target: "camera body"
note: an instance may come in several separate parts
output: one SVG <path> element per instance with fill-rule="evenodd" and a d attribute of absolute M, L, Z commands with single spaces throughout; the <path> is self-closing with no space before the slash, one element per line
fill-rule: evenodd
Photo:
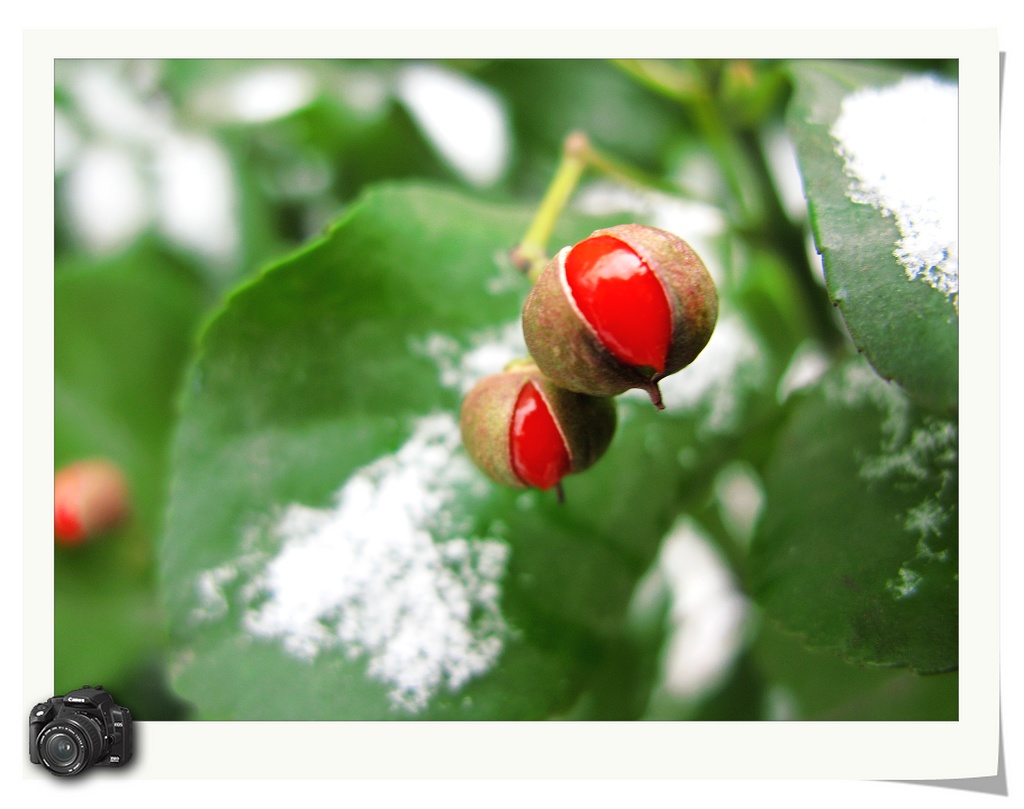
<path fill-rule="evenodd" d="M 128 709 L 115 703 L 110 694 L 101 687 L 86 686 L 62 696 L 56 696 L 36 705 L 31 711 L 29 719 L 29 750 L 31 762 L 44 765 L 54 775 L 67 776 L 78 774 L 92 766 L 123 766 L 132 756 L 132 719 Z"/>

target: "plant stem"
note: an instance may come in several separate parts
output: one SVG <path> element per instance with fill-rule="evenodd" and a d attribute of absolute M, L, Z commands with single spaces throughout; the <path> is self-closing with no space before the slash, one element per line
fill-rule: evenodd
<path fill-rule="evenodd" d="M 690 196 L 678 184 L 650 175 L 611 156 L 595 147 L 583 132 L 576 131 L 567 136 L 563 148 L 562 158 L 528 229 L 520 243 L 512 252 L 512 261 L 534 281 L 548 260 L 547 246 L 557 221 L 586 171 L 591 168 L 619 182 L 646 190 L 657 190 L 679 196 Z"/>
<path fill-rule="evenodd" d="M 749 222 L 752 217 L 747 188 L 739 170 L 741 155 L 731 131 L 726 124 L 713 100 L 708 96 L 701 99 L 693 109 L 700 133 L 712 152 L 724 177 L 736 209 L 731 218 L 743 223 Z"/>
<path fill-rule="evenodd" d="M 524 237 L 512 252 L 512 261 L 534 281 L 547 261 L 547 246 L 557 221 L 575 190 L 587 166 L 590 151 L 588 138 L 581 132 L 574 132 L 567 137 L 563 147 L 562 157 L 555 174 Z"/>
<path fill-rule="evenodd" d="M 647 191 L 653 190 L 684 198 L 692 198 L 696 196 L 676 182 L 656 176 L 628 164 L 615 158 L 588 142 L 586 146 L 586 156 L 589 166 L 600 173 L 614 180 Z"/>

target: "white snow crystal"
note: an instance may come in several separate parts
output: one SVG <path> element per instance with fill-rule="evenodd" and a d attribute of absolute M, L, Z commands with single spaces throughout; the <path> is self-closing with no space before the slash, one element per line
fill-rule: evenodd
<path fill-rule="evenodd" d="M 243 627 L 254 637 L 279 639 L 288 654 L 308 661 L 329 650 L 340 650 L 350 659 L 365 658 L 368 676 L 386 684 L 393 709 L 420 712 L 441 689 L 454 692 L 493 666 L 503 650 L 507 629 L 500 610 L 501 590 L 509 549 L 504 540 L 472 536 L 470 520 L 458 510 L 459 497 L 472 497 L 480 481 L 461 450 L 458 426 L 449 414 L 437 414 L 419 419 L 412 435 L 400 449 L 355 472 L 339 490 L 331 507 L 318 509 L 296 503 L 286 508 L 271 529 L 277 544 L 273 553 L 243 555 L 238 561 Z M 199 618 L 219 619 L 226 613 L 217 586 L 236 578 L 223 566 L 198 576 Z"/>
<path fill-rule="evenodd" d="M 855 202 L 871 205 L 887 216 L 893 216 L 900 233 L 894 252 L 909 279 L 919 279 L 946 295 L 958 312 L 958 86 L 926 76 L 907 78 L 892 86 L 859 90 L 844 98 L 840 114 L 830 130 L 850 181 L 846 196 Z"/>

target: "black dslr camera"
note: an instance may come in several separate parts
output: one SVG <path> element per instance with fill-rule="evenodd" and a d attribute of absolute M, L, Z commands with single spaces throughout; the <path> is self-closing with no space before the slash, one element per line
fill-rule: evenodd
<path fill-rule="evenodd" d="M 68 776 L 80 773 L 91 766 L 122 766 L 130 759 L 132 752 L 132 722 L 129 710 L 115 704 L 110 694 L 101 687 L 86 686 L 62 696 L 57 696 L 35 706 L 29 716 L 29 749 L 31 762 L 44 765 L 55 775 Z"/>

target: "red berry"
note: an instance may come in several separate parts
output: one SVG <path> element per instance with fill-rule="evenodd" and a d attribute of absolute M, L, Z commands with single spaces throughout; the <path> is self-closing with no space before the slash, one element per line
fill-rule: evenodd
<path fill-rule="evenodd" d="M 588 322 L 611 353 L 628 365 L 650 368 L 657 373 L 664 372 L 672 331 L 671 310 L 662 284 L 638 254 L 622 241 L 611 236 L 603 235 L 583 240 L 571 249 L 565 261 L 566 279 L 574 301 L 584 319 Z"/>
<path fill-rule="evenodd" d="M 503 372 L 482 379 L 469 392 L 463 402 L 460 423 L 464 445 L 471 460 L 494 481 L 511 487 L 547 489 L 558 486 L 564 476 L 587 469 L 604 454 L 614 433 L 616 421 L 615 410 L 612 401 L 565 390 L 555 385 L 540 373 L 531 360 L 512 362 Z"/>
<path fill-rule="evenodd" d="M 545 490 L 552 488 L 568 473 L 572 465 L 565 440 L 558 428 L 547 404 L 535 385 L 529 381 L 521 388 L 513 413 L 510 434 L 511 459 L 513 470 L 524 483 Z"/>
<path fill-rule="evenodd" d="M 89 459 L 70 464 L 57 471 L 54 480 L 54 500 L 55 538 L 58 543 L 67 547 L 77 546 L 93 538 L 113 531 L 123 525 L 129 512 L 129 497 L 127 483 L 117 466 L 103 459 Z"/>
<path fill-rule="evenodd" d="M 65 495 L 60 493 L 59 489 L 55 486 L 55 536 L 61 543 L 69 546 L 81 543 L 85 537 L 84 529 L 78 516 L 76 508 L 69 502 L 60 502 Z"/>
<path fill-rule="evenodd" d="M 524 305 L 522 322 L 526 344 L 540 371 L 560 387 L 598 397 L 612 397 L 634 387 L 646 390 L 657 407 L 662 407 L 658 381 L 690 364 L 709 341 L 717 318 L 718 302 L 714 283 L 697 254 L 680 238 L 663 230 L 631 223 L 595 232 L 574 247 L 560 250 L 540 274 Z"/>

